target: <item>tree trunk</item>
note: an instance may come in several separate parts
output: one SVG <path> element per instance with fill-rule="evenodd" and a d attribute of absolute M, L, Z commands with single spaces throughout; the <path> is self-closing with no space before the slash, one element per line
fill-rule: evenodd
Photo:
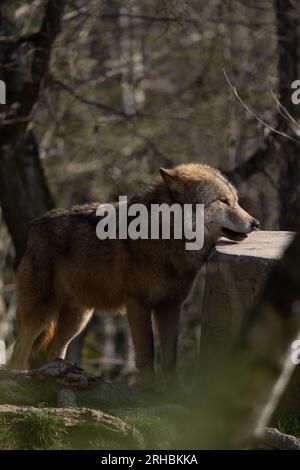
<path fill-rule="evenodd" d="M 0 131 L 1 146 L 0 149 L 1 154 L 0 177 L 0 198 L 3 215 L 13 242 L 16 252 L 16 265 L 20 261 L 26 246 L 28 226 L 29 222 L 53 207 L 53 201 L 51 197 L 39 158 L 38 146 L 32 131 L 26 131 L 26 137 L 21 149 L 17 150 L 13 148 L 14 144 L 13 137 L 14 129 L 12 124 L 10 133 L 6 125 L 3 130 L 6 134 L 7 139 L 5 144 Z"/>
<path fill-rule="evenodd" d="M 296 122 L 300 117 L 300 105 L 293 105 L 291 98 L 292 91 L 291 86 L 293 81 L 299 79 L 300 57 L 300 37 L 299 4 L 290 0 L 275 0 L 275 8 L 277 28 L 278 56 L 278 91 L 281 108 L 278 112 L 276 117 L 277 121 L 276 130 L 289 135 L 292 139 L 285 137 L 274 132 L 269 132 L 264 142 L 247 161 L 240 164 L 234 169 L 227 173 L 230 179 L 238 185 L 241 180 L 246 181 L 255 174 L 263 172 L 269 167 L 271 163 L 275 162 L 279 173 L 278 186 L 280 205 L 279 224 L 281 230 L 292 231 L 296 230 L 298 216 L 300 208 L 300 155 L 299 126 Z"/>
<path fill-rule="evenodd" d="M 299 6 L 289 0 L 276 0 L 277 33 L 278 39 L 278 50 L 279 56 L 278 65 L 279 83 L 278 88 L 281 103 L 286 110 L 288 114 L 297 120 L 300 116 L 300 106 L 294 105 L 291 99 L 291 86 L 293 81 L 299 79 L 300 50 L 299 21 Z M 280 166 L 280 186 L 279 191 L 281 204 L 280 223 L 281 230 L 295 230 L 297 226 L 297 218 L 300 211 L 300 144 L 280 138 L 279 162 Z M 289 133 L 296 130 L 291 120 L 288 120 L 279 113 L 279 130 Z"/>
<path fill-rule="evenodd" d="M 38 100 L 40 90 L 48 71 L 52 46 L 60 30 L 62 16 L 66 1 L 56 0 L 47 0 L 45 7 L 44 17 L 39 31 L 28 38 L 17 38 L 13 41 L 1 42 L 0 51 L 0 79 L 5 81 L 7 89 L 7 105 L 1 105 L 0 130 L 0 200 L 4 219 L 6 223 L 16 250 L 16 259 L 18 263 L 25 249 L 28 226 L 29 221 L 53 207 L 53 201 L 50 194 L 39 158 L 38 146 L 32 128 L 32 111 Z M 32 52 L 31 70 L 25 70 L 20 57 L 20 45 L 23 41 L 30 45 Z M 4 37 L 15 33 L 14 25 L 10 24 L 4 14 L 4 7 L 0 6 L 0 33 Z"/>

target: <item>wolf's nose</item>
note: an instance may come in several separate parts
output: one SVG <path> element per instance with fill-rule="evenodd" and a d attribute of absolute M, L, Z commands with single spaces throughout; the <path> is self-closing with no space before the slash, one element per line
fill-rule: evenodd
<path fill-rule="evenodd" d="M 258 228 L 260 224 L 260 223 L 257 219 L 253 219 L 251 223 L 251 228 L 254 230 L 258 229 Z"/>

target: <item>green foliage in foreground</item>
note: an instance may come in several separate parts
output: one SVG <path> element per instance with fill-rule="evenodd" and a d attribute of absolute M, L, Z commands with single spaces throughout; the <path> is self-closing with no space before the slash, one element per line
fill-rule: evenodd
<path fill-rule="evenodd" d="M 292 417 L 288 418 L 283 418 L 279 419 L 277 423 L 275 423 L 275 426 L 283 433 L 292 435 L 297 437 L 300 438 L 300 419 L 296 417 Z"/>
<path fill-rule="evenodd" d="M 25 413 L 23 417 L 17 420 L 13 423 L 5 422 L 1 423 L 0 434 L 0 448 L 9 450 L 14 449 L 58 449 L 62 448 L 61 445 L 62 439 L 66 433 L 66 430 L 62 422 L 54 415 L 48 412 L 44 412 L 42 411 L 35 412 L 29 411 Z"/>
<path fill-rule="evenodd" d="M 167 449 L 174 448 L 173 445 L 176 439 L 176 425 L 174 420 L 171 416 L 163 415 L 165 416 L 160 416 L 144 409 L 142 410 L 137 409 L 133 410 L 125 410 L 122 414 L 122 410 L 119 409 L 118 416 L 141 431 L 145 439 L 147 449 Z"/>

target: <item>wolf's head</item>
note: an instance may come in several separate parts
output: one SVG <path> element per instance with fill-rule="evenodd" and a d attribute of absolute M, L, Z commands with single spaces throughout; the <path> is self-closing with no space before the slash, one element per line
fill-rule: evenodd
<path fill-rule="evenodd" d="M 185 164 L 177 166 L 173 169 L 165 169 L 161 168 L 160 172 L 171 193 L 174 200 L 182 204 L 204 204 L 204 218 L 205 228 L 209 236 L 214 239 L 224 236 L 235 241 L 240 241 L 247 237 L 247 234 L 258 228 L 259 222 L 248 213 L 239 205 L 237 191 L 223 175 L 217 170 L 207 165 L 197 164 Z"/>

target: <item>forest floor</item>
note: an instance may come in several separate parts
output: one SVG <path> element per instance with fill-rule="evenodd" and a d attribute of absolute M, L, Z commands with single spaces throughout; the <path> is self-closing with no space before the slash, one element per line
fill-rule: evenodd
<path fill-rule="evenodd" d="M 194 409 L 185 391 L 174 394 L 165 390 L 146 391 L 136 386 L 114 383 L 105 383 L 99 378 L 86 375 L 83 370 L 66 361 L 57 360 L 39 369 L 28 371 L 16 371 L 0 368 L 0 449 L 5 450 L 23 449 L 36 450 L 69 450 L 73 449 L 110 450 L 143 449 L 159 450 L 189 448 L 187 434 L 192 430 L 198 428 L 200 414 Z M 300 449 L 300 436 L 300 420 L 296 418 L 273 420 L 272 425 L 276 428 L 266 428 L 265 433 L 261 440 L 262 448 Z"/>
<path fill-rule="evenodd" d="M 0 449 L 112 449 L 175 449 L 177 418 L 190 413 L 188 409 L 180 405 L 164 391 L 146 391 L 137 386 L 131 386 L 124 384 L 104 382 L 99 378 L 86 375 L 83 370 L 66 361 L 58 360 L 32 371 L 16 371 L 0 368 Z"/>

